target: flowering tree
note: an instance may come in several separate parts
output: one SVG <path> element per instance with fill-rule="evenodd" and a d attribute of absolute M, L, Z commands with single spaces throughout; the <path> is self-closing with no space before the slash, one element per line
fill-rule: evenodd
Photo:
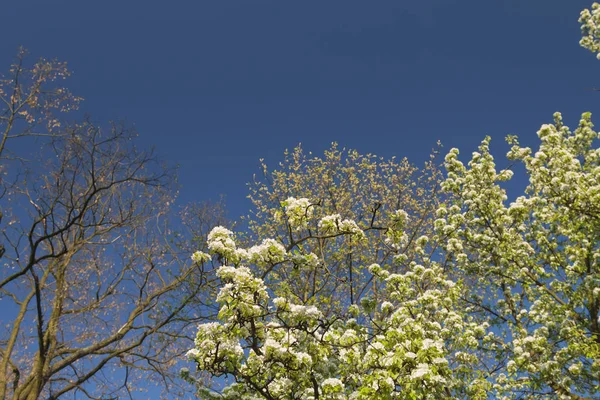
<path fill-rule="evenodd" d="M 254 241 L 275 237 L 287 249 L 303 254 L 313 254 L 310 262 L 298 260 L 293 268 L 258 267 L 257 271 L 280 296 L 290 296 L 297 302 L 305 304 L 318 304 L 326 315 L 343 313 L 349 304 L 357 304 L 365 295 L 381 301 L 377 282 L 363 266 L 375 263 L 386 263 L 396 268 L 404 268 L 401 264 L 391 263 L 391 259 L 399 254 L 408 262 L 416 259 L 415 249 L 417 237 L 432 234 L 434 213 L 439 203 L 442 176 L 436 163 L 435 152 L 421 170 L 406 160 L 386 159 L 369 154 L 364 155 L 354 150 L 339 149 L 335 143 L 320 157 L 305 154 L 300 146 L 290 152 L 286 151 L 284 161 L 273 172 L 262 162 L 263 178 L 255 180 L 251 187 L 250 198 L 254 206 L 248 222 Z M 402 218 L 404 240 L 398 244 L 392 244 L 384 233 L 390 218 Z M 356 231 L 361 228 L 361 241 L 342 232 Z M 406 213 L 406 218 L 394 214 L 400 208 Z M 402 246 L 400 253 L 393 246 Z M 329 235 L 316 234 L 327 231 Z"/>
<path fill-rule="evenodd" d="M 417 398 L 424 396 L 444 397 L 469 393 L 485 398 L 485 381 L 480 380 L 475 353 L 480 344 L 491 341 L 494 335 L 460 311 L 459 302 L 460 286 L 446 278 L 439 264 L 429 259 L 422 250 L 428 238 L 419 238 L 416 251 L 423 256 L 423 265 L 412 261 L 404 274 L 389 273 L 389 265 L 372 264 L 365 270 L 379 283 L 389 300 L 379 304 L 369 298 L 364 298 L 360 305 L 349 305 L 350 317 L 326 316 L 316 306 L 297 303 L 286 297 L 273 297 L 271 290 L 243 264 L 249 264 L 268 269 L 291 268 L 299 263 L 315 263 L 315 256 L 286 250 L 282 244 L 272 239 L 266 239 L 259 245 L 245 249 L 237 247 L 232 232 L 222 228 L 215 228 L 208 236 L 208 248 L 225 263 L 217 272 L 224 284 L 217 297 L 220 306 L 219 321 L 200 325 L 195 346 L 188 354 L 201 370 L 215 376 L 231 376 L 235 381 L 220 393 L 201 384 L 198 393 L 203 398 L 249 399 L 254 398 L 276 399 Z M 322 218 L 314 240 L 336 235 L 345 235 L 359 242 L 366 240 L 363 230 L 354 222 L 335 215 Z M 387 230 L 391 242 L 396 243 L 402 240 L 401 230 L 404 213 L 398 212 Z M 208 253 L 196 252 L 193 256 L 194 261 L 201 264 L 212 258 Z M 289 207 L 287 212 L 292 216 L 297 210 Z M 293 203 L 303 208 L 304 199 Z M 191 379 L 191 374 L 185 370 L 184 375 Z"/>
<path fill-rule="evenodd" d="M 376 255 L 382 249 L 367 237 L 375 225 L 348 206 L 343 213 L 302 195 L 298 171 L 306 166 L 299 152 L 294 153 L 294 168 L 280 176 L 273 174 L 273 191 L 261 185 L 253 195 L 261 213 L 274 216 L 281 229 L 255 222 L 254 232 L 272 232 L 272 237 L 253 247 L 239 247 L 232 231 L 216 227 L 207 238 L 209 253 L 195 252 L 192 259 L 200 265 L 216 257 L 223 264 L 217 271 L 223 285 L 216 299 L 220 306 L 218 321 L 200 325 L 189 357 L 203 374 L 223 378 L 211 386 L 196 380 L 194 374 L 185 369 L 184 376 L 197 385 L 199 397 L 209 399 L 349 399 L 527 398 L 592 399 L 600 392 L 600 161 L 599 134 L 593 130 L 590 113 L 585 113 L 574 131 L 564 125 L 560 113 L 554 115 L 554 124 L 543 125 L 537 134 L 541 142 L 537 151 L 519 145 L 517 138 L 509 135 L 509 159 L 522 162 L 530 182 L 523 195 L 510 202 L 501 184 L 512 178 L 512 170 L 497 171 L 487 137 L 465 166 L 458 158 L 459 151 L 453 148 L 445 158 L 447 177 L 441 185 L 448 197 L 438 204 L 431 234 L 413 238 L 410 257 L 407 252 L 409 222 L 414 216 L 399 207 L 380 216 L 376 227 L 386 251 L 380 262 L 363 263 L 358 269 L 377 295 L 339 298 L 340 311 L 318 302 L 319 296 L 302 297 L 283 277 L 295 277 L 299 286 L 308 280 L 294 271 L 307 269 L 322 277 L 342 276 L 328 266 L 337 259 L 321 249 L 332 239 L 351 249 L 366 248 Z M 600 5 L 594 4 L 592 11 L 582 11 L 583 47 L 599 53 Z M 268 208 L 261 202 L 272 197 L 281 207 Z M 328 182 L 327 168 L 315 169 Z M 313 180 L 308 179 L 307 194 L 312 197 Z M 331 179 L 330 193 L 342 181 Z M 284 193 L 294 195 L 280 201 L 278 196 Z M 335 289 L 323 298 L 330 299 Z"/>
<path fill-rule="evenodd" d="M 538 133 L 541 143 L 537 152 L 519 146 L 515 137 L 507 138 L 513 146 L 508 158 L 523 161 L 531 182 L 524 195 L 509 204 L 500 183 L 511 179 L 511 170 L 496 171 L 487 137 L 466 167 L 459 161 L 456 148 L 446 156 L 447 177 L 442 187 L 454 196 L 438 208 L 432 240 L 443 243 L 445 262 L 440 264 L 440 255 L 424 251 L 430 238 L 423 236 L 415 240 L 415 259 L 407 262 L 402 255 L 403 231 L 408 215 L 400 209 L 381 224 L 386 241 L 396 254 L 388 263 L 367 265 L 362 271 L 378 283 L 384 302 L 365 297 L 357 304 L 348 304 L 348 314 L 326 315 L 315 305 L 300 302 L 295 296 L 279 296 L 276 289 L 265 284 L 270 272 L 310 264 L 326 272 L 327 264 L 315 254 L 303 252 L 301 247 L 289 248 L 276 239 L 265 239 L 260 245 L 238 249 L 233 232 L 216 227 L 208 237 L 208 248 L 224 265 L 217 271 L 223 285 L 216 300 L 220 305 L 219 321 L 200 325 L 195 346 L 188 354 L 202 372 L 234 379 L 223 391 L 200 385 L 198 394 L 203 398 L 327 399 L 450 398 L 517 398 L 524 397 L 578 399 L 592 396 L 600 391 L 600 151 L 597 147 L 598 133 L 592 130 L 589 114 L 584 114 L 578 128 L 571 133 L 557 112 L 554 125 L 543 125 Z M 366 242 L 366 227 L 335 214 L 320 218 L 316 228 L 304 241 L 318 242 L 339 235 L 358 244 Z M 284 214 L 293 231 L 305 229 L 308 199 L 287 199 Z M 212 259 L 209 254 L 198 252 L 192 258 L 200 264 Z M 246 265 L 257 266 L 256 270 L 269 272 L 257 277 Z"/>
<path fill-rule="evenodd" d="M 597 56 L 600 60 L 600 4 L 595 2 L 592 5 L 591 9 L 585 9 L 581 12 L 579 20 L 582 32 L 582 38 L 580 41 L 580 45 L 585 48 L 594 53 L 598 53 Z"/>
<path fill-rule="evenodd" d="M 527 169 L 530 183 L 524 195 L 507 205 L 505 193 L 497 183 L 511 178 L 511 171 L 496 172 L 486 138 L 466 168 L 457 158 L 458 151 L 454 150 L 447 156 L 448 177 L 444 188 L 457 194 L 457 200 L 451 206 L 440 208 L 436 227 L 448 237 L 446 249 L 453 257 L 458 271 L 480 288 L 472 292 L 467 311 L 490 324 L 502 340 L 494 349 L 495 358 L 502 361 L 494 378 L 504 392 L 576 398 L 591 396 L 600 390 L 600 332 L 599 325 L 600 293 L 600 151 L 597 147 L 598 133 L 592 130 L 589 114 L 584 114 L 577 129 L 572 132 L 564 125 L 560 113 L 555 113 L 555 124 L 542 126 L 538 133 L 541 143 L 537 152 L 519 146 L 515 137 L 507 138 L 513 146 L 508 158 L 522 161 Z"/>

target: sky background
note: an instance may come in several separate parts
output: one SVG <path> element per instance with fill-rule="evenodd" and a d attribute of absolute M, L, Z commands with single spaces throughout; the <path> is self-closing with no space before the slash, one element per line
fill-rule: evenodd
<path fill-rule="evenodd" d="M 525 144 L 536 144 L 535 133 L 541 124 L 551 122 L 553 111 L 561 110 L 568 125 L 575 126 L 582 111 L 596 111 L 600 94 L 589 89 L 600 86 L 600 62 L 578 45 L 580 34 L 578 19 L 580 10 L 591 5 L 590 0 L 483 0 L 307 1 L 117 1 L 34 0 L 13 2 L 2 7 L 0 70 L 6 71 L 20 45 L 30 50 L 31 62 L 41 56 L 67 61 L 74 74 L 66 85 L 85 99 L 81 110 L 100 122 L 124 119 L 138 128 L 142 146 L 155 146 L 160 157 L 180 166 L 180 204 L 226 196 L 232 218 L 248 212 L 247 184 L 258 171 L 258 158 L 265 158 L 268 165 L 275 166 L 285 151 L 301 142 L 306 150 L 320 153 L 336 140 L 342 146 L 387 157 L 406 156 L 420 165 L 439 138 L 447 149 L 459 146 L 465 159 L 485 135 L 492 135 L 492 151 L 500 158 L 506 153 L 505 134 L 519 134 Z"/>

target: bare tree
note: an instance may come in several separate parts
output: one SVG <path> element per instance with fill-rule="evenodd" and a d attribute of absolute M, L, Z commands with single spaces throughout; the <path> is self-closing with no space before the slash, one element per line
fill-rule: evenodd
<path fill-rule="evenodd" d="M 57 84 L 71 75 L 66 63 L 52 60 L 41 59 L 30 68 L 25 67 L 26 50 L 19 49 L 15 62 L 11 65 L 8 76 L 0 76 L 0 126 L 1 130 L 0 147 L 0 157 L 7 159 L 7 143 L 17 138 L 52 136 L 57 135 L 61 125 L 57 112 L 67 112 L 78 108 L 81 98 L 73 95 L 68 89 Z"/>
<path fill-rule="evenodd" d="M 94 398 L 133 398 L 135 390 L 154 385 L 170 391 L 178 389 L 178 366 L 190 344 L 194 326 L 212 312 L 210 304 L 203 302 L 203 293 L 213 287 L 212 266 L 191 263 L 188 252 L 180 258 L 182 235 L 174 239 L 172 217 L 174 171 L 163 166 L 152 153 L 136 149 L 133 144 L 134 132 L 117 123 L 103 130 L 91 121 L 68 125 L 56 118 L 56 110 L 66 111 L 79 100 L 63 88 L 51 88 L 57 78 L 69 75 L 63 63 L 41 61 L 29 70 L 24 68 L 21 52 L 9 78 L 4 80 L 0 96 L 5 105 L 0 122 L 4 135 L 0 146 L 4 193 L 0 207 L 7 215 L 0 229 L 4 245 L 0 273 L 0 399 L 59 398 L 69 393 Z M 34 151 L 16 152 L 6 145 L 11 139 L 36 137 Z M 210 214 L 216 222 L 220 215 Z"/>

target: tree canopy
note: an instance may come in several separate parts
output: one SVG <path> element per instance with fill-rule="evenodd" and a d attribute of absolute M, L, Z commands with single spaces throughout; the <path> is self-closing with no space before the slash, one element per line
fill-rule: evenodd
<path fill-rule="evenodd" d="M 312 254 L 311 263 L 300 260 L 291 268 L 275 268 L 259 265 L 260 274 L 279 295 L 286 296 L 304 304 L 318 304 L 326 315 L 344 313 L 346 308 L 367 295 L 378 301 L 380 297 L 377 284 L 363 266 L 375 263 L 389 262 L 397 253 L 384 233 L 385 223 L 400 208 L 411 217 L 404 220 L 403 231 L 406 238 L 401 255 L 410 261 L 416 257 L 414 250 L 417 237 L 432 233 L 435 210 L 441 200 L 440 188 L 442 179 L 437 148 L 423 168 L 418 168 L 406 159 L 386 159 L 370 154 L 364 155 L 355 150 L 341 149 L 335 143 L 320 157 L 304 153 L 300 145 L 290 152 L 286 151 L 278 169 L 272 171 L 262 162 L 263 177 L 254 180 L 250 187 L 250 198 L 254 207 L 247 220 L 251 234 L 243 237 L 258 240 L 276 238 L 287 250 L 303 254 Z M 334 216 L 330 223 L 343 225 L 345 221 L 353 221 L 363 232 L 364 240 L 357 241 L 353 237 L 337 233 L 323 234 L 322 217 Z"/>
<path fill-rule="evenodd" d="M 217 272 L 222 284 L 216 299 L 220 306 L 218 320 L 199 325 L 194 347 L 187 354 L 200 372 L 219 379 L 210 383 L 196 381 L 194 373 L 186 370 L 182 374 L 197 386 L 200 399 L 348 399 L 531 398 L 592 399 L 600 392 L 600 136 L 593 128 L 590 113 L 584 113 L 575 129 L 569 129 L 558 112 L 553 121 L 538 130 L 539 148 L 521 147 L 516 136 L 508 136 L 509 160 L 522 163 L 529 184 L 520 197 L 509 200 L 504 185 L 514 177 L 512 169 L 497 169 L 487 136 L 466 165 L 459 159 L 459 149 L 451 149 L 444 159 L 445 175 L 435 193 L 430 230 L 414 224 L 425 212 L 413 213 L 410 200 L 394 202 L 407 186 L 384 172 L 389 164 L 350 152 L 345 162 L 335 147 L 322 159 L 307 159 L 298 148 L 289 155 L 281 170 L 273 173 L 270 185 L 259 184 L 250 196 L 259 209 L 251 224 L 257 243 L 251 246 L 230 230 L 218 226 L 208 236 L 208 253 L 196 252 L 192 259 L 200 265 L 216 257 L 222 265 Z M 599 51 L 600 4 L 582 12 L 582 45 L 595 53 Z M 310 274 L 337 282 L 320 300 L 318 292 L 304 297 L 302 287 L 310 282 Z M 351 274 L 369 285 L 369 290 L 353 290 Z M 357 253 L 351 269 L 343 270 L 344 262 Z"/>
<path fill-rule="evenodd" d="M 69 123 L 63 113 L 75 109 L 80 100 L 60 84 L 70 74 L 65 64 L 54 60 L 40 60 L 29 67 L 24 52 L 20 52 L 7 78 L 0 80 L 0 221 L 0 305 L 3 323 L 0 332 L 0 399 L 52 399 L 69 395 L 93 398 L 127 397 L 137 390 L 146 390 L 153 385 L 178 394 L 190 388 L 179 379 L 179 364 L 189 346 L 195 325 L 214 312 L 204 303 L 215 275 L 189 262 L 187 255 L 193 238 L 202 239 L 215 223 L 224 224 L 223 208 L 207 204 L 191 206 L 186 210 L 186 219 L 194 228 L 175 237 L 172 204 L 175 198 L 174 171 L 162 163 L 151 151 L 135 148 L 135 131 L 120 122 L 101 126 L 88 119 Z"/>
<path fill-rule="evenodd" d="M 327 264 L 298 247 L 287 247 L 277 239 L 266 239 L 259 245 L 238 249 L 231 231 L 216 227 L 208 237 L 208 248 L 225 263 L 217 272 L 224 285 L 216 298 L 220 304 L 219 321 L 200 325 L 195 346 L 188 354 L 201 370 L 217 376 L 231 376 L 236 380 L 219 395 L 204 386 L 198 391 L 203 398 L 385 399 L 390 398 L 509 398 L 532 397 L 590 398 L 600 391 L 600 332 L 599 328 L 600 282 L 600 150 L 597 146 L 598 133 L 593 130 L 589 114 L 584 114 L 576 130 L 570 132 L 557 112 L 554 124 L 542 126 L 538 133 L 540 144 L 538 151 L 520 147 L 515 137 L 507 138 L 513 146 L 508 158 L 523 162 L 531 182 L 523 195 L 509 204 L 502 183 L 511 179 L 512 170 L 497 171 L 487 137 L 465 166 L 458 158 L 458 149 L 452 149 L 445 158 L 447 177 L 441 186 L 454 197 L 438 206 L 434 234 L 416 239 L 415 259 L 408 261 L 401 255 L 407 238 L 402 229 L 410 216 L 399 209 L 380 224 L 394 255 L 387 263 L 364 265 L 364 272 L 377 282 L 383 294 L 377 302 L 367 295 L 348 305 L 349 314 L 328 315 L 315 306 L 292 297 L 281 296 L 248 266 L 256 266 L 255 271 L 284 269 L 312 263 L 327 273 Z M 357 244 L 366 241 L 367 228 L 336 214 L 321 217 L 308 241 L 317 242 L 340 235 Z M 292 230 L 303 227 L 311 205 L 308 199 L 287 199 L 284 210 Z M 195 253 L 195 260 L 201 263 L 211 258 L 207 253 Z M 430 242 L 441 243 L 442 252 L 431 251 Z"/>

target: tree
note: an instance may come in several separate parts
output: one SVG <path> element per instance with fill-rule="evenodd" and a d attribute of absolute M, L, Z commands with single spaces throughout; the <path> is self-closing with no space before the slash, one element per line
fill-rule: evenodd
<path fill-rule="evenodd" d="M 437 262 L 424 260 L 426 265 L 411 263 L 405 273 L 390 273 L 388 265 L 373 264 L 367 269 L 379 283 L 389 300 L 380 304 L 367 300 L 348 308 L 353 317 L 334 315 L 327 317 L 316 306 L 299 304 L 283 297 L 273 298 L 263 280 L 254 276 L 249 268 L 240 264 L 245 262 L 264 267 L 289 267 L 300 258 L 311 263 L 311 255 L 300 255 L 289 252 L 276 240 L 266 240 L 260 245 L 244 249 L 237 248 L 230 231 L 216 227 L 208 237 L 209 249 L 234 266 L 220 266 L 218 273 L 224 284 L 217 298 L 220 305 L 219 322 L 200 324 L 194 347 L 188 354 L 200 370 L 216 376 L 230 375 L 235 381 L 220 393 L 205 385 L 199 385 L 198 393 L 201 398 L 250 399 L 259 398 L 270 399 L 421 398 L 426 395 L 432 398 L 444 398 L 463 393 L 483 393 L 485 381 L 480 384 L 476 368 L 465 368 L 478 361 L 469 351 L 491 338 L 485 331 L 485 326 L 464 319 L 458 304 L 460 286 L 444 277 L 443 270 Z M 334 218 L 324 217 L 321 224 L 323 232 L 315 241 L 331 235 L 344 235 L 365 241 L 364 232 L 353 222 L 346 220 L 336 225 Z M 391 237 L 402 228 L 397 218 L 388 226 Z M 420 238 L 416 251 L 427 259 L 422 247 L 426 239 Z M 197 254 L 198 259 L 209 260 L 208 254 Z M 191 380 L 191 373 L 185 370 L 184 375 Z"/>
<path fill-rule="evenodd" d="M 531 182 L 524 195 L 507 205 L 505 192 L 497 183 L 511 178 L 512 172 L 507 170 L 496 173 L 493 158 L 489 152 L 489 138 L 485 139 L 466 167 L 456 158 L 458 151 L 454 150 L 447 156 L 448 177 L 444 187 L 458 196 L 455 203 L 438 211 L 441 217 L 436 223 L 439 230 L 447 235 L 446 250 L 454 257 L 456 268 L 467 278 L 473 280 L 470 306 L 465 310 L 474 314 L 476 319 L 487 321 L 501 341 L 493 349 L 497 372 L 492 376 L 501 392 L 564 398 L 591 398 L 600 391 L 600 285 L 600 163 L 597 132 L 593 131 L 590 113 L 583 114 L 577 129 L 572 132 L 563 124 L 561 115 L 556 112 L 554 125 L 543 125 L 537 133 L 541 143 L 537 152 L 519 146 L 515 136 L 509 136 L 508 140 L 513 146 L 508 158 L 523 161 Z"/>
<path fill-rule="evenodd" d="M 133 390 L 144 390 L 154 385 L 170 391 L 181 390 L 178 369 L 196 324 L 210 315 L 211 304 L 205 297 L 214 278 L 209 268 L 189 260 L 189 247 L 179 247 L 183 237 L 174 235 L 174 220 L 172 214 L 174 171 L 166 167 L 150 152 L 136 149 L 133 144 L 136 133 L 119 123 L 103 128 L 90 121 L 66 124 L 55 111 L 68 111 L 79 99 L 57 85 L 56 79 L 69 75 L 66 66 L 59 62 L 42 60 L 26 69 L 21 52 L 8 80 L 2 81 L 0 96 L 5 108 L 0 112 L 3 138 L 0 150 L 3 178 L 2 268 L 0 272 L 0 299 L 3 324 L 0 334 L 0 399 L 58 398 L 68 394 L 93 398 L 133 397 Z M 213 222 L 223 223 L 222 207 L 196 206 L 194 235 L 201 237 Z M 29 146 L 7 146 L 18 139 Z M 215 214 L 201 213 L 210 208 Z"/>
<path fill-rule="evenodd" d="M 224 376 L 228 384 L 218 387 L 196 382 L 192 373 L 184 370 L 184 376 L 197 385 L 199 397 L 209 399 L 345 399 L 531 398 L 592 399 L 600 392 L 600 161 L 599 134 L 593 130 L 590 113 L 584 113 L 575 131 L 565 126 L 559 113 L 554 114 L 554 124 L 543 125 L 537 134 L 541 142 L 537 151 L 521 146 L 513 135 L 506 139 L 513 146 L 507 158 L 523 163 L 530 184 L 522 195 L 510 203 L 502 184 L 513 177 L 511 169 L 497 170 L 489 148 L 490 138 L 485 138 L 466 166 L 458 159 L 459 149 L 451 149 L 445 159 L 447 175 L 441 187 L 448 196 L 438 204 L 432 233 L 415 238 L 410 260 L 402 256 L 407 237 L 405 229 L 412 216 L 402 209 L 392 209 L 375 225 L 391 254 L 378 263 L 366 264 L 360 272 L 379 289 L 380 296 L 340 300 L 344 313 L 315 301 L 306 301 L 294 290 L 275 286 L 299 269 L 308 267 L 324 277 L 336 276 L 323 253 L 310 251 L 333 239 L 375 253 L 380 249 L 366 237 L 374 226 L 330 210 L 315 216 L 323 202 L 313 200 L 310 188 L 304 197 L 299 187 L 281 194 L 291 196 L 281 201 L 276 193 L 271 214 L 286 223 L 278 231 L 262 220 L 253 230 L 273 233 L 273 237 L 253 246 L 239 247 L 234 234 L 222 226 L 208 234 L 208 249 L 223 264 L 217 271 L 223 284 L 216 299 L 220 306 L 219 321 L 199 325 L 194 346 L 187 354 L 199 371 L 214 376 Z M 582 12 L 583 31 L 597 39 L 600 5 L 595 4 L 592 12 Z M 285 177 L 292 187 L 304 162 L 297 162 L 298 167 Z M 207 262 L 212 256 L 199 251 L 195 259 Z M 597 52 L 596 43 L 583 40 L 584 45 Z M 328 180 L 326 169 L 318 172 Z"/>
<path fill-rule="evenodd" d="M 18 52 L 16 62 L 11 65 L 9 78 L 0 79 L 0 99 L 2 103 L 2 111 L 0 115 L 0 120 L 2 127 L 2 137 L 0 141 L 0 157 L 5 159 L 16 158 L 14 154 L 5 154 L 11 150 L 7 146 L 8 142 L 18 138 L 31 137 L 51 137 L 57 135 L 61 124 L 56 112 L 67 112 L 78 109 L 81 98 L 74 95 L 66 88 L 57 84 L 71 75 L 65 63 L 54 60 L 49 61 L 42 58 L 29 69 L 23 64 L 27 53 L 22 47 Z"/>
<path fill-rule="evenodd" d="M 457 158 L 458 150 L 452 149 L 445 159 L 448 176 L 442 187 L 455 196 L 438 208 L 433 241 L 443 243 L 446 258 L 443 264 L 425 248 L 429 238 L 421 237 L 416 242 L 417 259 L 406 264 L 399 274 L 394 264 L 373 264 L 365 268 L 385 294 L 380 304 L 366 298 L 357 305 L 349 305 L 350 316 L 339 314 L 326 315 L 317 306 L 298 303 L 294 296 L 273 296 L 278 291 L 244 265 L 254 265 L 258 271 L 292 268 L 301 263 L 315 263 L 314 254 L 291 250 L 275 238 L 249 248 L 237 248 L 232 231 L 217 227 L 208 235 L 208 248 L 224 263 L 217 273 L 224 283 L 216 299 L 220 304 L 219 321 L 200 325 L 194 348 L 188 354 L 200 370 L 216 376 L 231 375 L 235 381 L 220 393 L 201 385 L 198 394 L 203 398 L 327 399 L 456 398 L 522 397 L 579 399 L 593 397 L 600 389 L 600 289 L 600 149 L 593 146 L 600 136 L 592 130 L 589 114 L 584 114 L 578 128 L 571 133 L 556 113 L 554 125 L 543 125 L 538 134 L 542 143 L 534 156 L 529 148 L 519 148 L 515 137 L 508 137 L 513 146 L 509 158 L 523 161 L 531 182 L 524 195 L 509 204 L 500 183 L 511 179 L 511 170 L 496 171 L 487 137 L 466 167 Z M 366 241 L 365 230 L 355 222 L 332 215 L 320 218 L 317 231 L 307 241 L 317 242 L 340 235 L 357 243 Z M 405 213 L 400 210 L 381 224 L 391 245 L 401 243 Z M 303 226 L 307 199 L 296 199 L 284 210 L 292 229 Z M 195 257 L 205 261 L 211 257 L 203 252 Z"/>
<path fill-rule="evenodd" d="M 600 4 L 595 2 L 592 5 L 591 9 L 585 9 L 580 13 L 579 23 L 581 24 L 582 38 L 580 41 L 580 45 L 585 48 L 594 53 L 598 53 L 597 56 L 600 60 Z"/>
<path fill-rule="evenodd" d="M 319 304 L 325 314 L 338 313 L 367 297 L 381 302 L 378 286 L 364 267 L 373 263 L 388 263 L 401 267 L 391 262 L 393 257 L 401 257 L 408 263 L 416 257 L 414 250 L 416 239 L 432 232 L 434 213 L 441 199 L 440 188 L 442 176 L 436 163 L 436 150 L 421 170 L 405 159 L 397 160 L 393 157 L 389 160 L 370 154 L 364 155 L 355 150 L 340 149 L 334 142 L 321 158 L 305 154 L 300 146 L 284 154 L 284 160 L 277 170 L 270 171 L 265 163 L 261 161 L 263 176 L 250 185 L 250 198 L 254 207 L 248 219 L 251 240 L 259 241 L 268 238 L 275 238 L 289 250 L 296 251 L 300 254 L 313 254 L 311 263 L 299 261 L 291 268 L 265 269 L 257 271 L 281 295 L 289 296 L 301 304 Z M 338 221 L 353 220 L 364 233 L 364 240 L 357 241 L 346 235 L 320 236 L 319 220 L 328 215 L 337 215 Z M 393 247 L 384 233 L 386 223 L 399 208 L 408 214 L 403 223 L 405 237 L 400 245 L 401 251 Z"/>

